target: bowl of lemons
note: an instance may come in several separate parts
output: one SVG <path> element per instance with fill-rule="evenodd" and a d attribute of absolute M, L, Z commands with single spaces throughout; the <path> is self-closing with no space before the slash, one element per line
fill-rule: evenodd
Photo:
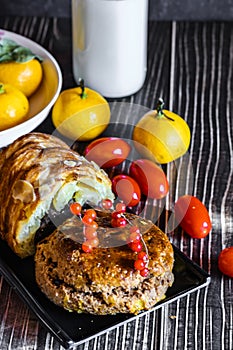
<path fill-rule="evenodd" d="M 0 29 L 0 148 L 5 146 L 12 142 L 19 137 L 31 131 L 41 124 L 46 118 L 57 99 L 60 93 L 62 85 L 62 76 L 60 68 L 56 60 L 48 51 L 38 44 L 27 38 L 15 33 Z"/>

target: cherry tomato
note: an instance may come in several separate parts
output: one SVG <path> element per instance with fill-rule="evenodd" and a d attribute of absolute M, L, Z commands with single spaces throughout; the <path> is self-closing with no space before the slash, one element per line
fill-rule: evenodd
<path fill-rule="evenodd" d="M 141 193 L 140 188 L 136 181 L 128 175 L 121 174 L 113 177 L 112 182 L 112 188 L 114 193 L 128 206 L 136 206 L 139 202 L 141 198 Z"/>
<path fill-rule="evenodd" d="M 196 238 L 200 239 L 206 237 L 212 228 L 212 224 L 207 209 L 199 199 L 193 196 L 189 195 L 185 195 L 180 197 L 175 204 L 175 209 L 174 207 L 175 215 L 176 219 L 184 231 L 189 234 L 192 238 Z"/>
<path fill-rule="evenodd" d="M 122 139 L 114 137 L 104 137 L 95 140 L 88 145 L 84 151 L 84 154 L 87 160 L 93 161 L 103 168 L 113 167 L 123 162 L 127 158 L 129 153 L 131 149 L 128 143 Z"/>
<path fill-rule="evenodd" d="M 219 255 L 218 260 L 218 266 L 220 271 L 224 274 L 230 277 L 233 277 L 233 246 L 223 249 Z"/>
<path fill-rule="evenodd" d="M 129 171 L 129 175 L 135 179 L 139 185 L 142 193 L 150 198 L 160 199 L 166 196 L 168 192 L 169 188 L 168 181 L 165 174 L 160 166 L 151 161 L 147 159 L 138 159 L 131 163 Z"/>

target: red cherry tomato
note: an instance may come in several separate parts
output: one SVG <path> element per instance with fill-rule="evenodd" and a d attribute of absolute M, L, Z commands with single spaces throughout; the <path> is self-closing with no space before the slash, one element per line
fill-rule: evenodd
<path fill-rule="evenodd" d="M 164 198 L 167 194 L 169 189 L 169 185 L 165 174 L 160 166 L 149 160 L 145 159 L 138 159 L 131 163 L 129 171 L 129 175 L 135 179 L 139 185 L 142 193 L 150 198 L 159 199 Z"/>
<path fill-rule="evenodd" d="M 131 149 L 128 143 L 122 139 L 114 137 L 104 137 L 95 140 L 88 145 L 84 151 L 84 154 L 87 160 L 93 161 L 103 168 L 113 167 L 123 162 L 127 158 L 129 153 Z"/>
<path fill-rule="evenodd" d="M 233 246 L 223 249 L 219 255 L 218 260 L 218 266 L 220 271 L 224 274 L 230 277 L 233 277 Z"/>
<path fill-rule="evenodd" d="M 112 188 L 114 193 L 128 206 L 136 206 L 139 202 L 141 198 L 141 193 L 140 188 L 136 181 L 128 175 L 121 174 L 113 177 L 112 182 Z"/>
<path fill-rule="evenodd" d="M 174 207 L 175 215 L 176 219 L 185 232 L 189 234 L 192 238 L 196 238 L 200 239 L 206 237 L 211 230 L 212 226 L 208 211 L 201 201 L 197 198 L 193 196 L 189 195 L 185 195 L 180 197 L 175 204 L 175 209 Z"/>

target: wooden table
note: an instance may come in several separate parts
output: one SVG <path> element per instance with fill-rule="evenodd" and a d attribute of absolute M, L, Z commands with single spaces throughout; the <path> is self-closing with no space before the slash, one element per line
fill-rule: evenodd
<path fill-rule="evenodd" d="M 193 185 L 191 177 L 187 177 L 186 187 L 205 204 L 209 211 L 213 224 L 213 228 L 209 236 L 202 240 L 194 240 L 182 232 L 176 235 L 172 233 L 169 237 L 176 246 L 211 275 L 211 285 L 186 296 L 142 317 L 95 338 L 77 347 L 78 350 L 121 350 L 147 349 L 154 350 L 192 349 L 199 350 L 233 350 L 233 280 L 222 275 L 217 268 L 218 255 L 222 249 L 233 244 L 233 68 L 233 22 L 149 22 L 148 73 L 143 89 L 134 95 L 120 101 L 144 105 L 149 108 L 154 108 L 156 99 L 162 95 L 168 108 L 183 116 L 191 128 L 192 138 L 188 156 L 189 164 L 183 158 L 178 162 L 179 167 L 191 167 L 193 174 Z M 62 349 L 60 345 L 45 329 L 2 276 L 0 282 L 0 349 L 7 349 Z M 74 86 L 71 57 L 71 31 L 69 19 L 26 17 L 0 17 L 0 27 L 29 37 L 43 46 L 53 54 L 59 63 L 63 74 L 63 89 Z M 44 132 L 53 132 L 50 116 L 37 130 Z M 168 166 L 168 178 L 173 177 L 174 164 Z M 172 190 L 177 197 L 176 189 L 180 180 L 179 175 Z"/>

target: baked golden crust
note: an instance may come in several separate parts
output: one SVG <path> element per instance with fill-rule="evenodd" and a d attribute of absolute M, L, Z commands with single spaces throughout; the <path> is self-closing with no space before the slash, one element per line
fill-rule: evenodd
<path fill-rule="evenodd" d="M 139 226 L 149 253 L 149 276 L 145 278 L 141 276 L 139 271 L 134 271 L 134 264 L 137 254 L 130 249 L 126 243 L 129 232 L 129 224 L 124 228 L 111 228 L 111 215 L 106 213 L 96 218 L 99 226 L 98 235 L 100 242 L 99 248 L 94 248 L 92 253 L 86 253 L 82 251 L 81 244 L 83 240 L 82 225 L 81 221 L 76 218 L 69 219 L 57 229 L 48 237 L 38 244 L 35 256 L 35 271 L 37 283 L 48 298 L 58 305 L 71 311 L 99 314 L 114 314 L 119 312 L 136 314 L 141 311 L 152 307 L 163 298 L 167 289 L 173 282 L 173 276 L 172 272 L 174 259 L 172 246 L 167 236 L 156 226 L 152 222 L 131 214 L 127 214 L 128 219 Z"/>
<path fill-rule="evenodd" d="M 80 201 L 85 201 L 87 194 L 92 194 L 93 199 L 97 201 L 102 198 L 113 197 L 111 190 L 111 183 L 105 172 L 94 164 L 89 162 L 83 157 L 69 148 L 64 142 L 53 136 L 40 133 L 30 133 L 18 139 L 3 150 L 0 155 L 0 199 L 2 206 L 0 214 L 0 235 L 2 239 L 6 240 L 13 251 L 21 257 L 25 257 L 34 253 L 34 237 L 37 230 L 40 226 L 41 219 L 46 215 L 51 207 L 55 208 L 58 212 L 63 209 L 64 205 L 75 195 L 79 197 Z"/>
<path fill-rule="evenodd" d="M 12 160 L 17 158 L 20 154 L 23 158 L 24 150 L 27 155 L 29 150 L 33 151 L 37 149 L 39 150 L 45 148 L 52 147 L 56 147 L 69 148 L 67 144 L 58 138 L 52 135 L 34 132 L 20 137 L 7 147 L 3 148 L 0 154 L 0 173 L 1 171 L 1 167 L 6 165 L 6 161 L 9 161 L 13 156 Z"/>

